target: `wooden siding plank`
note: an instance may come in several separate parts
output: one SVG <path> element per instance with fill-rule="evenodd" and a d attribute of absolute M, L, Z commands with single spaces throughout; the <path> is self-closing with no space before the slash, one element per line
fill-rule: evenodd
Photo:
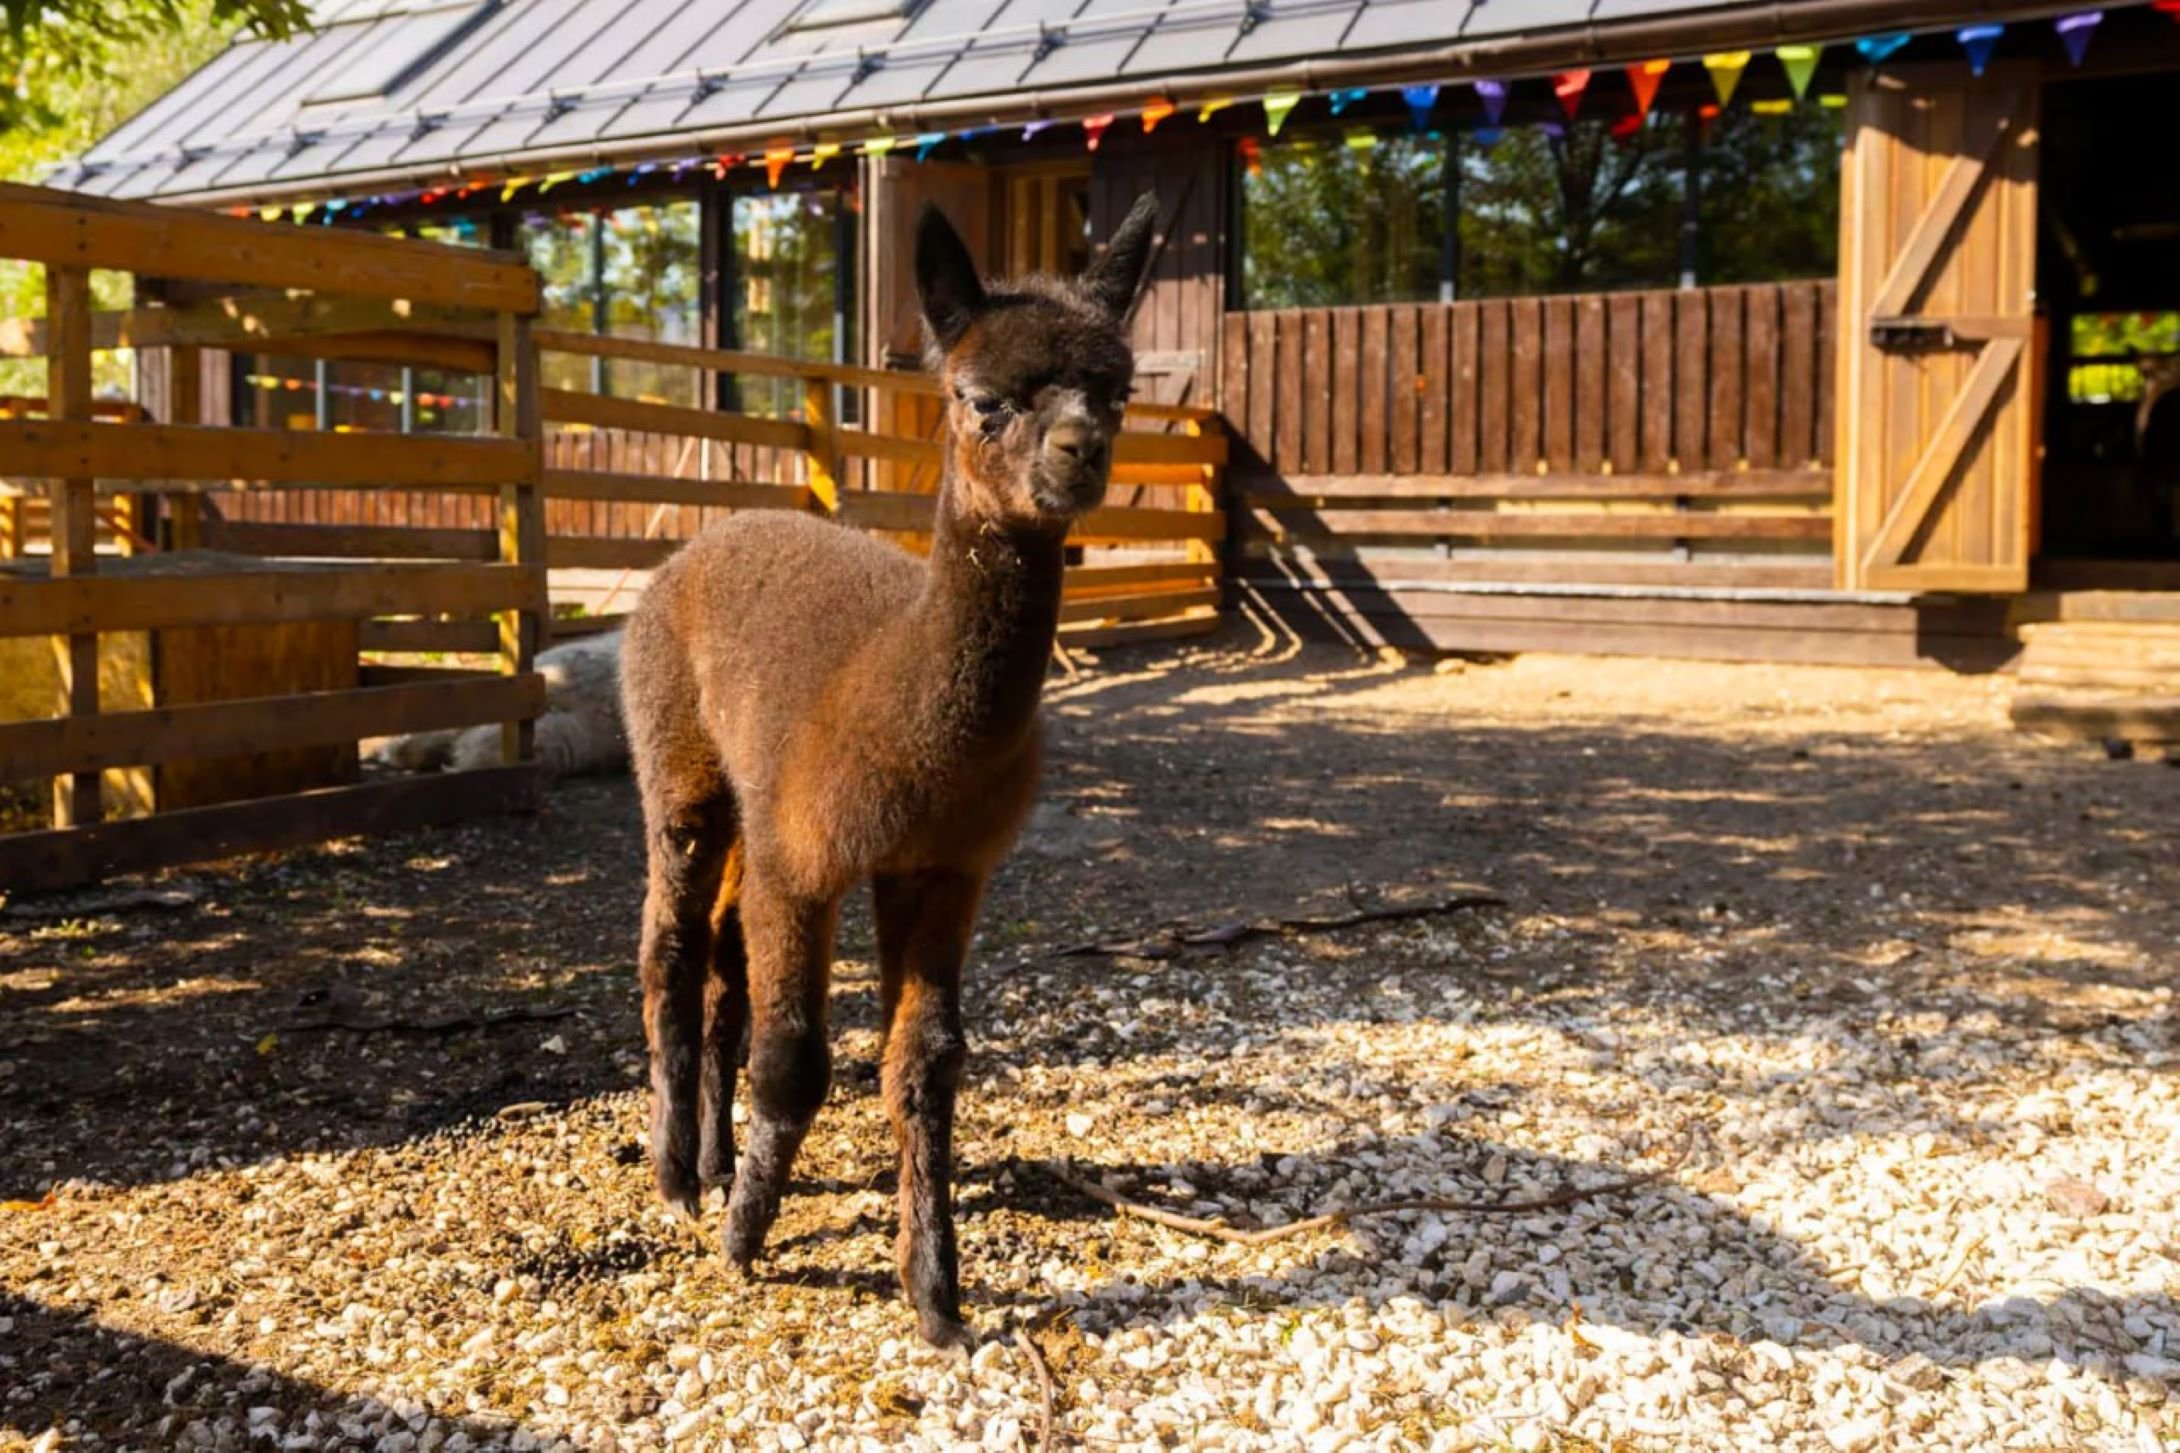
<path fill-rule="evenodd" d="M 1360 390 L 1357 467 L 1365 472 L 1384 472 L 1388 453 L 1389 327 L 1388 310 L 1380 306 L 1361 310 L 1362 334 L 1356 382 Z"/>
<path fill-rule="evenodd" d="M 1477 468 L 1483 472 L 1506 472 L 1510 466 L 1510 434 L 1509 405 L 1511 381 L 1510 305 L 1502 299 L 1482 303 L 1479 352 L 1478 425 Z"/>
<path fill-rule="evenodd" d="M 1419 341 L 1420 313 L 1415 307 L 1398 307 L 1390 312 L 1390 437 L 1387 466 L 1395 473 L 1414 473 L 1418 467 L 1420 452 L 1419 430 L 1420 376 Z"/>
<path fill-rule="evenodd" d="M 1441 473 L 1448 469 L 1448 425 L 1452 387 L 1450 362 L 1451 310 L 1443 306 L 1420 309 L 1420 342 L 1418 420 L 1419 444 L 1417 467 L 1422 472 Z"/>
<path fill-rule="evenodd" d="M 1259 457 L 1271 458 L 1275 450 L 1277 354 L 1276 316 L 1267 310 L 1248 314 L 1247 358 L 1252 382 L 1249 394 L 1246 432 L 1248 441 Z"/>
<path fill-rule="evenodd" d="M 1507 469 L 1516 472 L 1536 470 L 1543 454 L 1543 409 L 1542 386 L 1543 341 L 1543 299 L 1525 298 L 1511 300 L 1511 352 L 1509 367 Z"/>
<path fill-rule="evenodd" d="M 1301 313 L 1290 310 L 1279 313 L 1276 329 L 1276 371 L 1275 438 L 1259 443 L 1259 451 L 1281 469 L 1302 468 L 1304 410 L 1317 401 L 1303 367 L 1304 323 Z"/>
<path fill-rule="evenodd" d="M 1714 468 L 1732 468 L 1743 459 L 1745 444 L 1745 403 L 1744 314 L 1746 290 L 1738 287 L 1708 289 L 1710 401 L 1706 457 Z"/>
<path fill-rule="evenodd" d="M 1304 314 L 1304 370 L 1308 382 L 1306 410 L 1304 418 L 1304 466 L 1313 471 L 1330 471 L 1334 466 L 1331 440 L 1333 360 L 1330 314 L 1324 309 L 1311 309 Z"/>
<path fill-rule="evenodd" d="M 1818 374 L 1830 369 L 1831 359 L 1820 356 L 1817 335 L 1818 288 L 1808 284 L 1790 284 L 1781 289 L 1780 349 L 1778 393 L 1779 423 L 1776 460 L 1792 468 L 1821 457 L 1816 435 Z"/>
<path fill-rule="evenodd" d="M 1344 308 L 1331 311 L 1333 342 L 1331 466 L 1335 472 L 1353 472 L 1358 466 L 1361 390 L 1361 316 L 1356 309 Z"/>
<path fill-rule="evenodd" d="M 1673 448 L 1675 368 L 1674 325 L 1674 293 L 1652 292 L 1641 295 L 1641 409 L 1639 467 L 1660 473 L 1672 466 Z"/>
<path fill-rule="evenodd" d="M 1481 375 L 1483 304 L 1456 303 L 1449 317 L 1451 343 L 1448 412 L 1448 469 L 1454 473 L 1473 473 L 1482 468 Z M 1503 450 L 1499 462 L 1503 469 Z"/>
<path fill-rule="evenodd" d="M 1608 299 L 1594 294 L 1576 300 L 1574 468 L 1593 473 L 1603 469 L 1608 455 L 1610 395 L 1609 379 L 1614 361 L 1608 314 Z"/>
<path fill-rule="evenodd" d="M 1743 454 L 1750 468 L 1769 468 L 1778 465 L 1778 386 L 1781 357 L 1779 324 L 1782 288 L 1771 285 L 1757 285 L 1745 289 L 1743 366 L 1744 412 Z"/>
<path fill-rule="evenodd" d="M 1543 299 L 1543 440 L 1541 453 L 1548 470 L 1565 471 L 1576 467 L 1576 299 L 1570 296 Z"/>
<path fill-rule="evenodd" d="M 1675 295 L 1675 338 L 1676 356 L 1672 396 L 1675 408 L 1673 454 L 1682 470 L 1703 468 L 1709 460 L 1709 308 L 1705 294 L 1697 290 Z"/>

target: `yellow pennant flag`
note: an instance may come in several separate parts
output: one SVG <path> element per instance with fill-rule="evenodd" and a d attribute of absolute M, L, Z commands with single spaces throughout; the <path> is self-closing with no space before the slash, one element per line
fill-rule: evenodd
<path fill-rule="evenodd" d="M 1709 54 L 1702 57 L 1702 63 L 1709 72 L 1721 107 L 1729 105 L 1743 73 L 1752 59 L 1752 53 L 1748 51 Z"/>

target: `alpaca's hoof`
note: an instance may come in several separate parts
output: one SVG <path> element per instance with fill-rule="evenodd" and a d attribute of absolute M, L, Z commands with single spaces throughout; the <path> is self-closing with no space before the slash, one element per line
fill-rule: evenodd
<path fill-rule="evenodd" d="M 976 1336 L 966 1324 L 957 1318 L 938 1313 L 919 1313 L 918 1322 L 919 1335 L 926 1344 L 935 1350 L 967 1354 L 976 1344 Z"/>
<path fill-rule="evenodd" d="M 723 1236 L 723 1250 L 729 1261 L 745 1275 L 750 1273 L 763 1251 L 764 1231 L 747 1224 L 744 1217 L 735 1215 L 730 1204 L 729 1220 Z"/>
<path fill-rule="evenodd" d="M 695 1175 L 685 1166 L 676 1166 L 670 1162 L 661 1160 L 656 1167 L 656 1181 L 659 1198 L 665 1205 L 692 1220 L 699 1219 L 701 1187 Z"/>

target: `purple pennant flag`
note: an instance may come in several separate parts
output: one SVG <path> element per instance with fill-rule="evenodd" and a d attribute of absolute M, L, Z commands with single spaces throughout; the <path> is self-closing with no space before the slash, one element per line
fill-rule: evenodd
<path fill-rule="evenodd" d="M 2060 36 L 2071 66 L 2077 68 L 2082 64 L 2095 29 L 2103 19 L 2102 10 L 2092 10 L 2059 17 L 2053 23 Z"/>
<path fill-rule="evenodd" d="M 1957 38 L 1963 49 L 1973 74 L 1979 77 L 1984 74 L 2004 29 L 2004 25 L 1993 23 L 1965 27 L 1957 31 Z"/>
<path fill-rule="evenodd" d="M 1419 131 L 1427 128 L 1440 88 L 1437 84 L 1409 85 L 1402 88 L 1402 97 L 1410 110 L 1415 129 Z"/>
<path fill-rule="evenodd" d="M 1495 80 L 1480 80 L 1473 83 L 1490 127 L 1495 129 L 1499 127 L 1505 108 L 1508 96 L 1507 83 Z"/>
<path fill-rule="evenodd" d="M 1537 123 L 1537 129 L 1547 137 L 1553 140 L 1563 140 L 1567 132 L 1566 124 L 1558 121 L 1546 120 Z"/>

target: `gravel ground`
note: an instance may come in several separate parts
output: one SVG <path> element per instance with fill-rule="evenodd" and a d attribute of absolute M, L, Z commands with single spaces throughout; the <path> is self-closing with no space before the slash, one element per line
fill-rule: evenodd
<path fill-rule="evenodd" d="M 2180 1444 L 2180 1030 L 2171 995 L 2180 771 L 2017 739 L 2002 728 L 2003 683 L 1944 676 L 1541 658 L 1436 671 L 1236 644 L 1108 660 L 1055 690 L 1049 801 L 984 916 L 958 1150 L 964 1287 L 984 1345 L 965 1361 L 924 1352 L 891 1282 L 891 1143 L 875 1093 L 874 975 L 861 913 L 846 924 L 835 995 L 837 1075 L 759 1281 L 738 1283 L 716 1252 L 719 1211 L 692 1228 L 652 1205 L 641 1155 L 640 1035 L 631 962 L 640 873 L 633 794 L 624 779 L 564 785 L 543 816 L 251 860 L 174 876 L 169 904 L 11 904 L 0 924 L 0 1350 L 0 1446 L 519 1448 L 1021 1446 L 1041 1441 L 1038 1379 L 1013 1334 L 1031 1337 L 1056 1380 L 1054 1443 L 1092 1447 L 2169 1448 Z M 1134 1199 L 1251 1226 L 1385 1197 L 1518 1199 L 1666 1165 L 1637 1191 L 1528 1214 L 1402 1214 L 1250 1247 L 1121 1219 L 1045 1172 L 1058 1157 Z M 1305 907 L 1404 902 L 1458 884 L 1491 888 L 1506 905 L 1148 958 L 1058 951 Z"/>

